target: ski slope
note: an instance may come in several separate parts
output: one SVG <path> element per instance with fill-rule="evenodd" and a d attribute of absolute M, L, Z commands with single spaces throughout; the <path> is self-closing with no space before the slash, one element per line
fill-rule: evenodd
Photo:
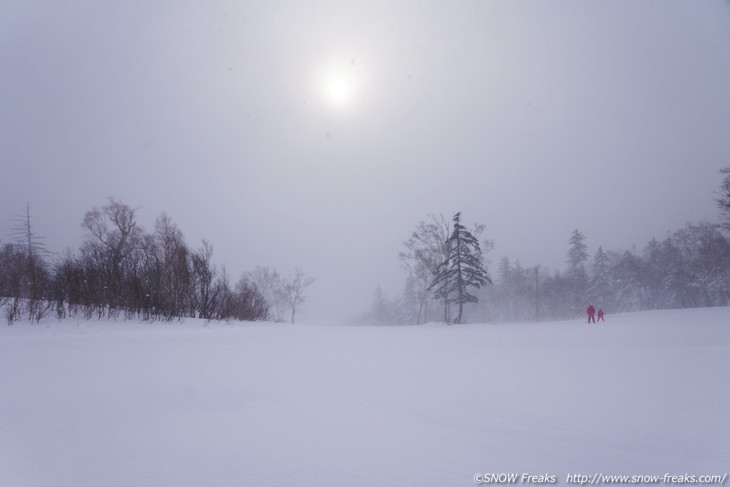
<path fill-rule="evenodd" d="M 209 324 L 196 320 L 170 324 L 64 320 L 0 327 L 0 486 L 98 487 L 189 486 L 471 486 L 477 473 L 525 473 L 556 476 L 557 483 L 566 484 L 567 474 L 725 474 L 730 468 L 730 307 L 607 315 L 607 322 L 589 326 L 580 320 L 540 324 L 373 327 L 290 325 L 258 323 Z"/>

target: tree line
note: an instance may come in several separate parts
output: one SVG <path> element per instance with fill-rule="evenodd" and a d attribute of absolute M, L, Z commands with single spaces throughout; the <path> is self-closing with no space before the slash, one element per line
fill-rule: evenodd
<path fill-rule="evenodd" d="M 416 226 L 399 257 L 407 276 L 402 294 L 395 298 L 388 298 L 380 287 L 375 290 L 370 310 L 359 321 L 382 324 L 423 323 L 430 321 L 452 321 L 450 305 L 457 301 L 460 307 L 456 321 L 462 321 L 462 309 L 465 305 L 466 321 L 533 321 L 566 319 L 581 316 L 590 302 L 609 312 L 617 312 L 730 305 L 730 240 L 722 231 L 730 231 L 730 168 L 725 168 L 717 202 L 720 213 L 720 223 L 701 222 L 690 223 L 661 240 L 651 239 L 641 250 L 605 251 L 601 245 L 591 255 L 584 235 L 577 228 L 568 239 L 565 270 L 552 272 L 541 266 L 525 267 L 505 256 L 498 262 L 494 281 L 485 273 L 490 262 L 487 257 L 493 246 L 493 241 L 484 240 L 480 249 L 478 242 L 486 227 L 482 224 L 474 225 L 470 233 L 477 242 L 470 253 L 471 264 L 484 266 L 485 274 L 469 285 L 473 290 L 464 301 L 453 293 L 454 279 L 448 285 L 439 280 L 453 259 L 453 242 L 456 226 L 460 224 L 460 214 L 455 215 L 452 224 L 441 215 L 430 215 Z M 452 286 L 451 296 L 443 292 L 445 286 Z"/>
<path fill-rule="evenodd" d="M 720 306 L 730 305 L 730 241 L 721 231 L 716 223 L 690 223 L 660 241 L 652 239 L 640 250 L 606 251 L 600 246 L 590 256 L 583 234 L 576 230 L 570 238 L 566 271 L 549 273 L 537 267 L 525 268 L 505 257 L 498 263 L 496 285 L 485 297 L 492 305 L 489 310 L 481 310 L 491 319 L 499 321 L 529 321 L 572 318 L 584 314 L 586 306 L 591 303 L 609 312 L 618 312 Z"/>
<path fill-rule="evenodd" d="M 243 274 L 233 285 L 224 268 L 219 269 L 213 262 L 213 247 L 204 239 L 200 248 L 192 249 L 186 243 L 182 232 L 167 214 L 163 213 L 155 220 L 153 232 L 145 232 L 136 220 L 136 210 L 116 199 L 110 197 L 106 205 L 95 207 L 85 213 L 82 224 L 85 234 L 78 252 L 67 251 L 53 259 L 31 227 L 30 208 L 12 230 L 13 241 L 0 246 L 0 306 L 9 325 L 22 317 L 36 322 L 47 316 L 95 318 L 117 318 L 168 321 L 190 317 L 201 318 L 208 320 L 283 321 L 286 313 L 294 323 L 296 312 L 306 300 L 305 291 L 314 281 L 299 269 L 285 277 L 267 266 Z"/>

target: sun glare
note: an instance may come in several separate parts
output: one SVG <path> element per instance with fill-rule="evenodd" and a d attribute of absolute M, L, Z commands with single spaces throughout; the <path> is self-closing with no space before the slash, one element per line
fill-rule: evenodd
<path fill-rule="evenodd" d="M 351 89 L 347 81 L 341 78 L 333 78 L 330 82 L 327 88 L 328 96 L 334 104 L 344 104 L 350 99 L 351 95 Z"/>
<path fill-rule="evenodd" d="M 322 74 L 319 82 L 321 94 L 325 102 L 333 108 L 342 109 L 352 104 L 356 94 L 356 86 L 353 77 L 345 71 L 331 70 Z"/>

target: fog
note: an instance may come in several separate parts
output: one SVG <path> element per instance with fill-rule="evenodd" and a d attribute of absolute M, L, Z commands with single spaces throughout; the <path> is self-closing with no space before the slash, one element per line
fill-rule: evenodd
<path fill-rule="evenodd" d="M 499 2 L 225 2 L 121 2 L 5 0 L 0 8 L 0 240 L 9 241 L 13 218 L 22 214 L 28 201 L 35 230 L 53 252 L 80 245 L 84 212 L 114 196 L 137 210 L 140 224 L 148 229 L 163 210 L 180 226 L 192 248 L 204 238 L 214 246 L 216 263 L 234 277 L 263 264 L 285 273 L 299 267 L 315 278 L 301 321 L 334 321 L 366 311 L 376 285 L 393 295 L 400 293 L 405 277 L 397 257 L 416 224 L 432 213 L 449 217 L 460 210 L 466 223 L 485 223 L 484 237 L 494 240 L 492 263 L 505 255 L 526 265 L 563 270 L 571 231 L 580 228 L 590 249 L 625 250 L 663 236 L 690 221 L 717 221 L 716 194 L 720 181 L 719 169 L 730 164 L 730 5 L 727 1 Z"/>

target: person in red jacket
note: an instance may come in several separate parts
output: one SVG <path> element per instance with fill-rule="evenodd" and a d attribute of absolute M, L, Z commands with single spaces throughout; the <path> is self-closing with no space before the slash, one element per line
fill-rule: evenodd
<path fill-rule="evenodd" d="M 598 319 L 598 321 L 604 321 L 605 323 L 604 316 L 604 311 L 600 308 L 599 308 L 597 313 Z"/>
<path fill-rule="evenodd" d="M 592 323 L 591 322 L 595 323 L 595 308 L 592 306 L 594 305 L 589 305 L 589 307 L 587 309 L 588 319 L 588 323 Z"/>

